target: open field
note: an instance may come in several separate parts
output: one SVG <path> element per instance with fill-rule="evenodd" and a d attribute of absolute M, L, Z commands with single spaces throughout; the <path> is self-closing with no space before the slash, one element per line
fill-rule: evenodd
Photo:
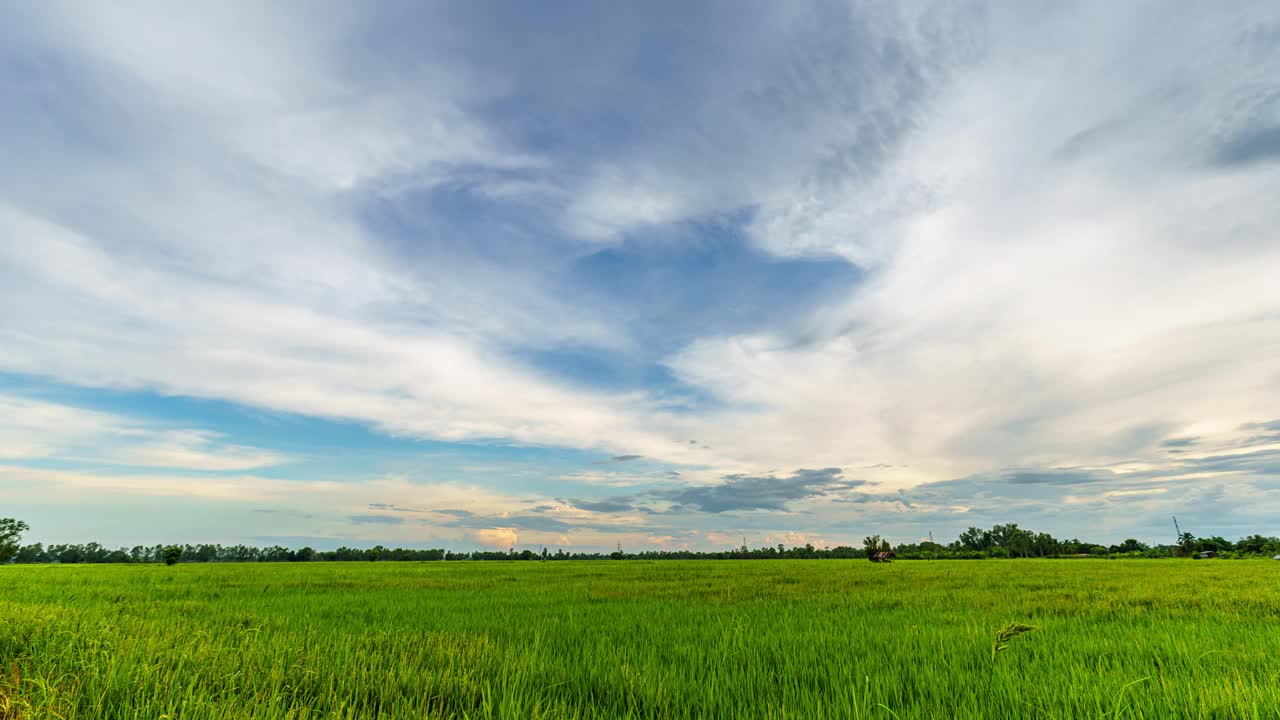
<path fill-rule="evenodd" d="M 901 562 L 886 566 L 852 561 L 266 564 L 0 567 L 0 718 L 539 718 L 748 717 L 795 718 L 1280 718 L 1280 563 L 1257 561 L 1031 561 Z M 1010 619 L 1038 626 L 992 660 L 992 637 Z"/>

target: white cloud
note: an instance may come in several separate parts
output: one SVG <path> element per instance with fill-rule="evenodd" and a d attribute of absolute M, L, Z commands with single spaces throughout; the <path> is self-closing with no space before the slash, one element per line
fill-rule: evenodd
<path fill-rule="evenodd" d="M 281 453 L 227 443 L 216 433 L 200 430 L 167 428 L 123 415 L 0 393 L 0 460 L 67 459 L 113 465 L 208 471 L 242 471 L 282 464 L 293 459 Z"/>
<path fill-rule="evenodd" d="M 86 87 L 6 77 L 22 110 L 0 127 L 7 164 L 0 181 L 0 368 L 90 386 L 144 388 L 365 423 L 397 435 L 603 448 L 696 467 L 680 483 L 711 483 L 727 472 L 786 473 L 802 467 L 840 467 L 851 477 L 873 474 L 890 489 L 1012 466 L 1177 467 L 1156 445 L 1172 433 L 1220 433 L 1276 415 L 1280 303 L 1280 165 L 1236 158 L 1252 132 L 1280 126 L 1280 56 L 1253 31 L 1280 23 L 1271 3 L 1171 11 L 1107 3 L 1062 9 L 816 10 L 786 3 L 766 10 L 735 52 L 708 59 L 714 83 L 691 70 L 679 112 L 642 115 L 654 128 L 589 159 L 529 151 L 474 108 L 513 89 L 435 45 L 407 66 L 354 46 L 368 19 L 352 10 L 250 5 L 176 9 L 165 5 L 23 8 L 25 35 L 3 34 L 10 51 L 57 56 Z M 679 379 L 719 400 L 712 411 L 677 414 L 648 393 L 582 389 L 521 364 L 511 349 L 634 347 L 615 318 L 556 285 L 581 249 L 544 225 L 593 242 L 738 212 L 748 216 L 745 233 L 776 257 L 841 256 L 866 271 L 861 286 L 788 326 L 730 335 L 713 326 L 666 360 Z M 280 462 L 278 455 L 191 430 L 139 429 L 127 419 L 46 406 L 4 426 L 0 458 L 40 458 L 125 430 L 141 432 L 96 455 L 102 462 L 238 472 Z M 382 238 L 362 214 L 392 196 L 396 211 L 413 214 L 413 191 L 473 183 L 515 217 L 494 213 L 510 242 L 471 236 L 440 220 Z M 60 137 L 41 82 L 63 89 L 53 97 L 96 119 L 84 136 Z M 642 481 L 622 472 L 567 475 L 571 481 L 624 486 Z M 150 493 L 160 481 L 139 479 L 130 487 Z M 233 480 L 207 491 L 238 493 Z"/>
<path fill-rule="evenodd" d="M 16 502 L 23 501 L 73 505 L 134 502 L 140 497 L 172 497 L 241 502 L 264 502 L 305 493 L 330 493 L 342 487 L 338 483 L 298 482 L 272 479 L 249 475 L 221 476 L 188 476 L 177 474 L 120 474 L 96 471 L 42 469 L 16 465 L 0 465 L 0 481 L 8 487 L 6 494 Z"/>
<path fill-rule="evenodd" d="M 1274 163 L 1228 169 L 1212 166 L 1208 149 L 1236 98 L 1267 96 L 1280 61 L 1273 52 L 1261 65 L 1245 62 L 1241 46 L 1213 43 L 1248 26 L 1239 17 L 1177 24 L 1153 41 L 1147 17 L 1124 13 L 1089 23 L 1053 17 L 1046 37 L 998 16 L 989 52 L 937 96 L 885 173 L 849 188 L 842 179 L 811 199 L 800 215 L 811 225 L 831 224 L 886 237 L 869 256 L 866 244 L 850 248 L 838 231 L 782 233 L 867 264 L 874 271 L 840 309 L 796 321 L 806 344 L 778 335 L 706 338 L 670 359 L 680 378 L 713 390 L 735 409 L 697 433 L 718 448 L 750 435 L 744 454 L 763 464 L 886 462 L 918 469 L 915 481 L 952 477 L 1004 465 L 1097 463 L 1153 454 L 1160 435 L 1196 426 L 1222 430 L 1272 416 L 1280 392 L 1273 359 L 1280 350 L 1280 245 L 1275 242 L 1280 213 L 1272 199 L 1280 190 L 1280 169 Z M 929 189 L 929 202 L 918 209 L 899 200 L 903 177 Z M 866 216 L 866 197 L 887 198 L 899 216 L 882 223 Z M 1193 68 L 1173 61 L 1189 53 L 1201 58 Z M 1080 61 L 1061 62 L 1061 49 L 1073 47 Z"/>
<path fill-rule="evenodd" d="M 504 359 L 499 351 L 451 332 L 329 308 L 250 287 L 237 288 L 195 276 L 163 273 L 119 260 L 90 238 L 0 205 L 0 269 L 6 261 L 22 275 L 23 287 L 11 287 L 0 363 L 9 370 L 48 375 L 78 383 L 131 387 L 156 387 L 172 393 L 228 399 L 247 404 L 320 416 L 364 420 L 391 432 L 458 440 L 499 437 L 524 442 L 658 451 L 675 445 L 657 430 L 645 429 L 640 419 L 650 404 L 641 395 L 610 395 L 560 387 Z"/>
<path fill-rule="evenodd" d="M 468 539 L 477 544 L 489 548 L 502 549 L 514 547 L 519 539 L 519 535 L 514 528 L 487 528 L 468 531 Z"/>
<path fill-rule="evenodd" d="M 242 471 L 282 464 L 291 460 L 288 456 L 272 451 L 220 442 L 218 434 L 203 431 L 184 430 L 147 433 L 148 439 L 111 450 L 100 458 L 102 462 L 139 467 L 157 467 L 212 471 Z"/>

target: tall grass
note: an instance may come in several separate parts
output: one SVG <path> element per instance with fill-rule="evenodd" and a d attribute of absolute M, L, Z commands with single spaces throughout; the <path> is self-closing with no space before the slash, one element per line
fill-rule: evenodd
<path fill-rule="evenodd" d="M 1280 718 L 1280 566 L 1257 562 L 1032 562 L 944 562 L 877 565 L 847 561 L 484 563 L 0 567 L 0 719 L 16 718 L 1055 718 Z M 991 661 L 991 631 L 1012 616 L 1038 628 L 996 663 Z"/>

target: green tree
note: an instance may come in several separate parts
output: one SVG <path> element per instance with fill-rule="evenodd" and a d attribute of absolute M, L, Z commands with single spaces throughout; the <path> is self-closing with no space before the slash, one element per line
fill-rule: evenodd
<path fill-rule="evenodd" d="M 1133 538 L 1129 538 L 1117 545 L 1112 546 L 1109 550 L 1113 553 L 1126 553 L 1143 552 L 1149 549 L 1147 545 Z"/>
<path fill-rule="evenodd" d="M 1034 554 L 1042 557 L 1055 554 L 1060 552 L 1059 544 L 1050 534 L 1041 532 L 1034 535 L 1031 541 L 1031 547 Z"/>
<path fill-rule="evenodd" d="M 16 555 L 20 547 L 20 542 L 22 534 L 30 529 L 25 522 L 11 518 L 0 518 L 0 564 L 8 564 Z"/>
<path fill-rule="evenodd" d="M 1182 532 L 1179 537 L 1179 554 L 1184 557 L 1190 556 L 1195 551 L 1196 538 L 1191 532 Z"/>
<path fill-rule="evenodd" d="M 863 543 L 865 552 L 868 559 L 874 562 L 876 553 L 881 551 L 881 545 L 885 543 L 880 535 L 873 535 L 864 538 Z"/>
<path fill-rule="evenodd" d="M 25 564 L 45 563 L 50 561 L 41 543 L 36 543 L 31 545 L 25 546 L 18 550 L 17 554 L 14 559 L 15 562 Z"/>
<path fill-rule="evenodd" d="M 183 548 L 176 545 L 172 545 L 165 548 L 163 552 L 163 560 L 165 564 L 171 566 L 176 564 L 183 558 Z"/>
<path fill-rule="evenodd" d="M 992 532 L 971 526 L 959 535 L 959 543 L 966 549 L 977 551 L 984 551 L 989 549 L 993 545 Z"/>
<path fill-rule="evenodd" d="M 1213 537 L 1198 538 L 1195 545 L 1197 551 L 1203 551 L 1207 550 L 1214 551 L 1229 551 L 1234 549 L 1234 544 L 1220 536 L 1211 536 Z"/>
<path fill-rule="evenodd" d="M 995 525 L 989 533 L 989 537 L 994 544 L 1008 551 L 1011 556 L 1016 555 L 1026 556 L 1033 536 L 1028 531 L 1020 529 L 1015 523 L 1000 525 Z"/>

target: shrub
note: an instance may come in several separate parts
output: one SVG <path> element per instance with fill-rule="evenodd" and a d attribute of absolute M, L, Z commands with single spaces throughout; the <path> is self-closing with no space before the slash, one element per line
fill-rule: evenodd
<path fill-rule="evenodd" d="M 165 548 L 163 552 L 163 559 L 166 565 L 171 566 L 177 564 L 182 558 L 183 554 L 183 550 L 180 546 L 172 545 Z"/>

